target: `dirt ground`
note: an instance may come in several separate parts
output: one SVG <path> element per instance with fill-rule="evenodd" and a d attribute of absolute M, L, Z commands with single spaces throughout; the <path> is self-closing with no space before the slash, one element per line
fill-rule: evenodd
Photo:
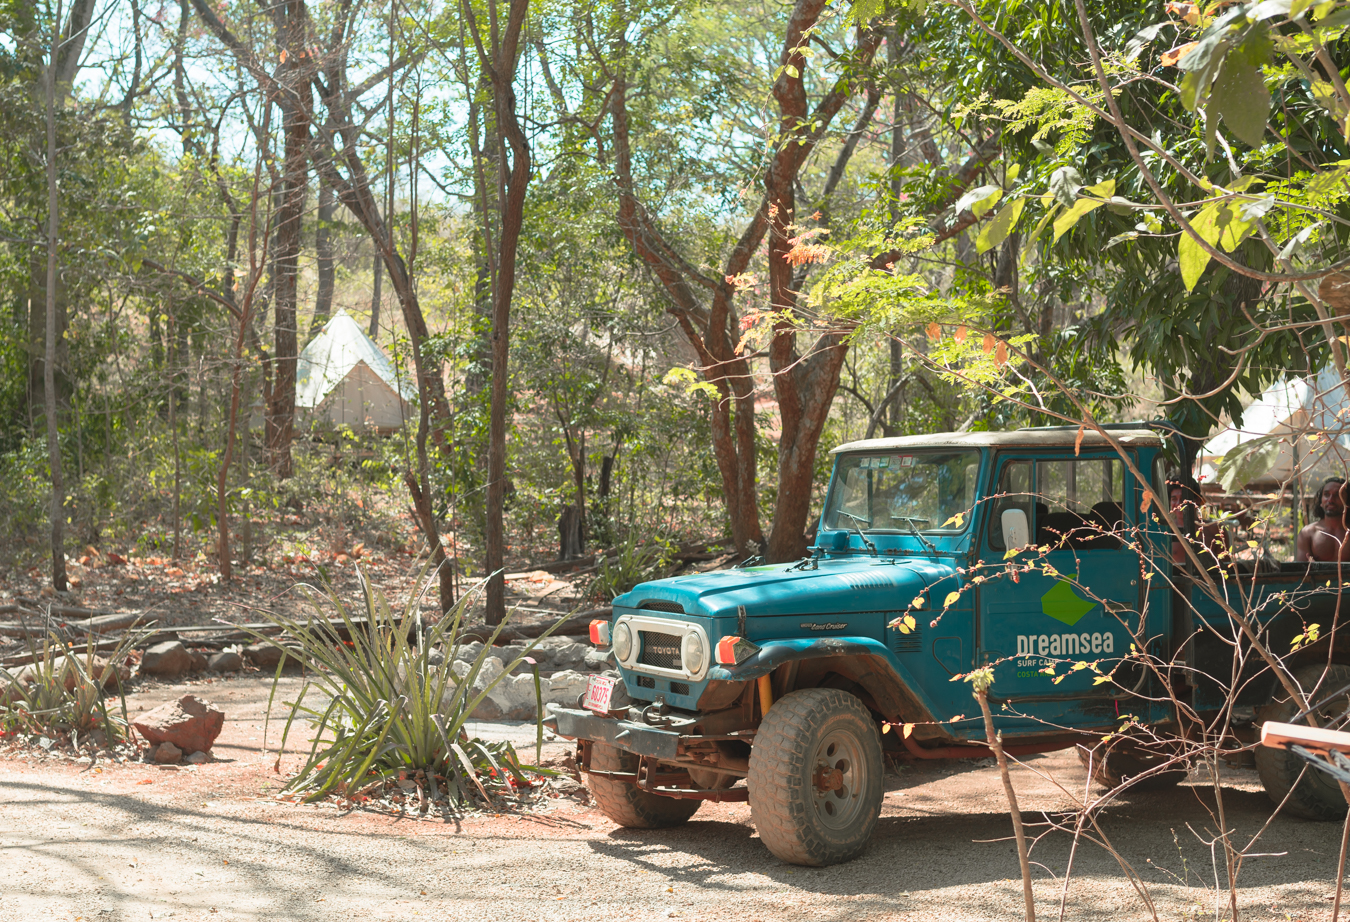
<path fill-rule="evenodd" d="M 998 771 L 991 762 L 906 765 L 890 776 L 882 818 L 870 850 L 851 864 L 820 870 L 786 866 L 761 847 L 744 804 L 706 804 L 685 828 L 661 831 L 624 830 L 573 798 L 559 798 L 546 813 L 425 820 L 281 803 L 275 798 L 294 756 L 273 773 L 279 726 L 272 722 L 265 754 L 262 727 L 270 682 L 250 676 L 140 687 L 128 703 L 133 713 L 190 691 L 221 706 L 228 718 L 210 764 L 167 769 L 141 764 L 79 765 L 30 757 L 0 763 L 0 920 L 152 920 L 416 919 L 531 920 L 976 920 L 1021 918 L 1023 900 Z M 1137 795 L 1105 809 L 1101 828 L 1144 882 L 1162 920 L 1214 918 L 1217 869 L 1207 842 L 1214 836 L 1213 789 L 1195 777 L 1174 792 Z M 1240 872 L 1242 919 L 1319 921 L 1330 917 L 1340 825 L 1275 819 Z M 1152 918 L 1116 861 L 1098 845 L 1083 841 L 1075 857 L 1065 918 L 1121 920 Z M 1068 805 L 1068 796 L 1031 770 L 1042 771 L 1081 792 L 1085 776 L 1071 754 L 1032 757 L 1014 778 L 1029 823 Z M 1228 823 L 1242 844 L 1268 819 L 1270 806 L 1253 772 L 1227 768 L 1221 785 Z M 1071 839 L 1050 832 L 1033 849 L 1040 918 L 1056 918 Z M 534 724 L 480 723 L 471 727 L 476 736 L 511 739 L 532 759 Z M 545 761 L 567 753 L 565 741 L 546 743 Z M 278 699 L 295 694 L 301 679 L 287 677 Z"/>

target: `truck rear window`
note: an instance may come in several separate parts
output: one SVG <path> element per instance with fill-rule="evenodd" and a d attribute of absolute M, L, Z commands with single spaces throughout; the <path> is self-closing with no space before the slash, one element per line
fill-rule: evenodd
<path fill-rule="evenodd" d="M 856 525 L 866 531 L 909 533 L 911 525 L 920 532 L 961 531 L 968 522 L 974 504 L 980 456 L 974 451 L 916 452 L 847 455 L 838 462 L 836 485 L 823 519 L 826 528 L 852 529 Z"/>

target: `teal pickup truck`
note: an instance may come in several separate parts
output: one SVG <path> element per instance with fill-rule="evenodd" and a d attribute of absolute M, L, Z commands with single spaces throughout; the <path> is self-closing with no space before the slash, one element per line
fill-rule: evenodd
<path fill-rule="evenodd" d="M 784 862 L 819 866 L 850 860 L 864 850 L 881 810 L 885 750 L 912 759 L 987 758 L 983 720 L 962 674 L 992 666 L 991 705 L 1007 752 L 1017 756 L 1077 746 L 1103 784 L 1168 785 L 1187 774 L 1175 741 L 1202 733 L 1238 750 L 1264 719 L 1289 720 L 1296 710 L 1197 571 L 1175 561 L 1174 542 L 1152 497 L 1168 497 L 1167 473 L 1180 448 L 1172 428 L 1156 423 L 1111 426 L 1111 439 L 1071 427 L 856 441 L 838 448 L 815 544 L 807 559 L 646 582 L 615 600 L 611 619 L 592 623 L 592 641 L 612 647 L 619 675 L 594 675 L 577 708 L 550 706 L 549 725 L 578 744 L 577 761 L 600 808 L 621 826 L 653 828 L 683 823 L 707 800 L 748 800 L 761 841 Z M 1304 688 L 1350 685 L 1350 648 L 1333 645 L 1338 599 L 1336 567 L 1259 560 L 1214 562 L 1208 572 L 1231 607 L 1248 615 Z M 1268 791 L 1290 811 L 1312 818 L 1343 817 L 1347 806 L 1336 786 L 1285 752 L 1259 747 L 1255 761 Z M 1100 742 L 1124 723 L 1134 731 Z M 1121 456 L 1149 481 L 1141 484 Z"/>

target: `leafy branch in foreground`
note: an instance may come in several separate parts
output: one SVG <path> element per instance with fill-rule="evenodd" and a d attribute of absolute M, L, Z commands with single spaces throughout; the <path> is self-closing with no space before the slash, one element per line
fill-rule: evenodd
<path fill-rule="evenodd" d="M 477 592 L 465 594 L 450 613 L 431 626 L 422 622 L 419 605 L 431 567 L 427 567 L 401 613 L 396 617 L 384 595 L 372 586 L 364 569 L 357 565 L 365 610 L 355 618 L 333 591 L 302 586 L 320 617 L 302 621 L 274 614 L 267 617 L 282 629 L 281 637 L 258 636 L 314 672 L 290 708 L 276 766 L 297 719 L 311 726 L 314 736 L 306 761 L 284 789 L 312 802 L 334 793 L 351 805 L 394 782 L 412 782 L 423 813 L 437 800 L 449 806 L 476 794 L 484 804 L 535 784 L 525 773 L 548 775 L 548 771 L 522 764 L 510 742 L 490 743 L 470 738 L 463 726 L 490 691 L 562 623 L 566 616 L 529 644 L 500 674 L 476 690 L 476 681 L 506 622 L 498 625 L 480 653 L 465 665 L 455 663 L 464 613 Z M 336 623 L 321 616 L 324 600 L 338 611 Z"/>

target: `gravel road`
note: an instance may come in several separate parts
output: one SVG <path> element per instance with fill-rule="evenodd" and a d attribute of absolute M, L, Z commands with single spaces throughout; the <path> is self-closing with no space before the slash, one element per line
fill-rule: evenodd
<path fill-rule="evenodd" d="M 261 751 L 268 682 L 249 678 L 144 688 L 129 702 L 133 712 L 191 691 L 221 705 L 229 715 L 212 764 L 174 771 L 139 764 L 93 767 L 32 760 L 0 760 L 0 920 L 270 920 L 355 919 L 538 920 L 982 920 L 1021 919 L 1022 895 L 999 776 L 991 762 L 906 765 L 891 776 L 877 835 L 862 859 L 821 871 L 783 865 L 758 843 L 745 804 L 707 804 L 685 828 L 663 831 L 620 830 L 590 807 L 563 797 L 549 814 L 424 821 L 280 803 L 273 798 L 284 777 L 271 772 L 276 753 Z M 1213 784 L 1194 775 L 1186 785 L 1167 793 L 1138 795 L 1111 805 L 1101 813 L 1101 829 L 1144 884 L 1161 920 L 1211 918 L 1228 903 L 1221 853 L 1216 866 L 1208 843 L 1216 833 Z M 1241 868 L 1239 902 L 1244 920 L 1329 920 L 1340 827 L 1276 818 Z M 1153 918 L 1115 858 L 1086 839 L 1078 846 L 1065 918 L 1125 920 Z M 1029 759 L 1013 776 L 1029 823 L 1070 805 L 1070 796 L 1037 773 L 1047 774 L 1081 796 L 1085 777 L 1071 754 L 1059 753 Z M 1266 822 L 1271 808 L 1252 771 L 1225 767 L 1221 787 L 1227 822 L 1242 845 Z M 1035 845 L 1037 908 L 1042 918 L 1056 918 L 1071 837 L 1051 831 Z M 478 736 L 507 736 L 533 755 L 534 725 L 478 724 Z M 559 741 L 546 746 L 545 759 L 562 755 L 567 748 Z"/>

